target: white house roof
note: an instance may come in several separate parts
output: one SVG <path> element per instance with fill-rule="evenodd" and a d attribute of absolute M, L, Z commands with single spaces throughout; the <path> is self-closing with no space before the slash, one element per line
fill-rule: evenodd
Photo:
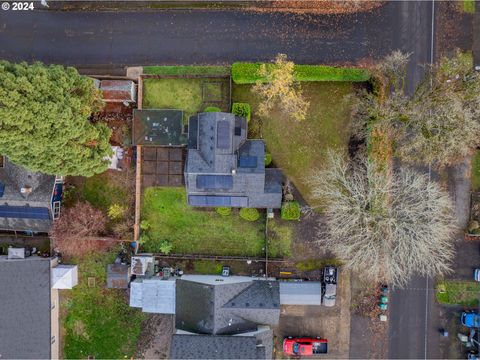
<path fill-rule="evenodd" d="M 290 282 L 280 281 L 280 303 L 283 305 L 321 305 L 321 282 Z"/>
<path fill-rule="evenodd" d="M 175 314 L 175 287 L 176 283 L 174 278 L 167 280 L 163 280 L 159 278 L 154 278 L 150 279 L 137 279 L 131 283 L 130 292 L 130 306 L 142 308 L 142 312 L 152 313 L 171 314 Z"/>
<path fill-rule="evenodd" d="M 71 289 L 78 284 L 78 269 L 76 265 L 59 265 L 52 268 L 51 271 L 51 285 L 53 289 Z"/>

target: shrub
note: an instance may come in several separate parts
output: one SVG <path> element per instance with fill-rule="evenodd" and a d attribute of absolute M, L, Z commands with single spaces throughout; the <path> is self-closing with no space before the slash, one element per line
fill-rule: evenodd
<path fill-rule="evenodd" d="M 294 70 L 295 71 L 294 76 L 296 81 L 304 81 L 308 82 L 313 81 L 338 81 L 361 82 L 368 81 L 371 76 L 368 70 L 357 68 L 345 68 L 329 66 L 315 65 L 295 65 Z M 259 70 L 262 63 L 250 63 L 241 62 L 232 64 L 232 79 L 235 84 L 255 84 L 257 81 L 264 82 L 265 78 L 259 75 Z M 266 67 L 273 67 L 274 63 L 269 63 Z"/>
<path fill-rule="evenodd" d="M 160 252 L 166 255 L 168 255 L 171 251 L 173 247 L 173 245 L 169 242 L 165 240 L 161 242 L 159 248 Z"/>
<path fill-rule="evenodd" d="M 112 220 L 118 220 L 122 218 L 125 214 L 127 210 L 126 207 L 118 204 L 111 204 L 108 210 L 108 217 Z"/>
<path fill-rule="evenodd" d="M 299 220 L 300 216 L 300 206 L 298 202 L 296 201 L 288 201 L 290 202 L 285 202 L 282 204 L 281 211 L 281 218 L 285 220 Z"/>
<path fill-rule="evenodd" d="M 227 216 L 231 215 L 232 209 L 229 207 L 218 207 L 214 210 L 220 215 L 223 216 Z"/>
<path fill-rule="evenodd" d="M 242 219 L 249 221 L 256 221 L 260 218 L 260 214 L 258 210 L 254 208 L 242 208 L 239 214 Z"/>
<path fill-rule="evenodd" d="M 221 112 L 221 109 L 217 107 L 209 106 L 210 107 L 206 107 L 204 110 L 204 112 Z"/>
<path fill-rule="evenodd" d="M 272 162 L 272 157 L 270 153 L 266 152 L 265 155 L 264 161 L 265 163 L 265 167 L 269 166 Z"/>
<path fill-rule="evenodd" d="M 148 231 L 150 229 L 151 225 L 148 220 L 142 220 L 140 224 L 140 229 L 144 231 Z"/>
<path fill-rule="evenodd" d="M 247 122 L 249 122 L 251 117 L 251 108 L 249 104 L 247 103 L 233 103 L 232 108 L 232 113 L 238 116 L 240 116 L 246 118 Z"/>

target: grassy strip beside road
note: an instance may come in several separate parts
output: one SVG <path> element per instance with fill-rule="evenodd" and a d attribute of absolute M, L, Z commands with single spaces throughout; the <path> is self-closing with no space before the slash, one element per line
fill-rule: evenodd
<path fill-rule="evenodd" d="M 194 75 L 217 76 L 226 76 L 230 75 L 230 66 L 146 66 L 142 68 L 144 69 L 144 74 L 159 75 L 173 75 L 177 76 L 188 75 Z"/>
<path fill-rule="evenodd" d="M 470 307 L 478 306 L 479 301 L 480 287 L 480 283 L 472 281 L 462 281 L 447 280 L 438 283 L 436 289 L 436 296 L 437 300 L 440 304 L 457 305 L 469 306 Z"/>
<path fill-rule="evenodd" d="M 141 326 L 144 315 L 140 310 L 129 307 L 125 294 L 125 290 L 111 289 L 106 289 L 106 265 L 113 262 L 116 254 L 113 252 L 108 254 L 97 253 L 86 255 L 81 258 L 72 259 L 72 263 L 78 263 L 79 284 L 70 291 L 63 293 L 62 313 L 63 323 L 66 333 L 64 340 L 64 357 L 68 359 L 79 359 L 91 356 L 98 359 L 110 359 L 131 358 L 135 353 Z M 87 278 L 95 278 L 94 286 L 89 286 Z"/>
<path fill-rule="evenodd" d="M 472 172 L 471 176 L 472 186 L 472 190 L 476 191 L 480 191 L 480 150 L 478 150 L 475 154 L 472 161 Z"/>
<path fill-rule="evenodd" d="M 464 0 L 463 3 L 463 11 L 467 13 L 471 13 L 471 14 L 475 13 L 475 0 Z"/>
<path fill-rule="evenodd" d="M 336 81 L 359 82 L 369 81 L 370 77 L 368 70 L 356 68 L 345 68 L 329 66 L 315 65 L 295 65 L 295 80 L 304 82 L 321 81 Z M 253 84 L 259 81 L 264 81 L 265 79 L 258 75 L 261 63 L 246 63 L 240 62 L 232 64 L 232 78 L 234 83 L 239 84 Z M 276 66 L 273 64 L 265 64 L 269 67 Z"/>

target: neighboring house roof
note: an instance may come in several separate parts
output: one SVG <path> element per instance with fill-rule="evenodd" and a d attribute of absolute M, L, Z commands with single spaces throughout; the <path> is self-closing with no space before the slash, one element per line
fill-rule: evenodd
<path fill-rule="evenodd" d="M 107 264 L 107 288 L 121 288 L 125 289 L 128 288 L 128 284 L 130 279 L 130 267 L 126 264 L 117 263 L 113 264 Z"/>
<path fill-rule="evenodd" d="M 0 168 L 0 185 L 3 189 L 3 195 L 0 196 L 0 230 L 6 230 L 48 232 L 52 224 L 51 205 L 53 191 L 55 183 L 55 176 L 30 171 L 21 166 L 15 165 L 7 159 L 4 159 L 4 168 Z"/>
<path fill-rule="evenodd" d="M 176 283 L 174 278 L 167 280 L 163 280 L 159 278 L 141 279 L 137 279 L 131 283 L 130 292 L 130 306 L 142 308 L 142 312 L 152 313 L 175 314 L 175 287 Z"/>
<path fill-rule="evenodd" d="M 50 259 L 35 257 L 18 260 L 6 260 L 3 256 L 0 260 L 0 303 L 2 307 L 1 311 L 0 332 L 0 358 L 4 359 L 15 358 L 25 359 L 29 358 L 42 359 L 51 358 L 51 320 Z"/>
<path fill-rule="evenodd" d="M 266 208 L 280 208 L 282 195 L 282 176 L 280 170 L 265 169 L 264 161 L 265 153 L 265 143 L 261 140 L 247 140 L 248 127 L 246 119 L 229 113 L 209 112 L 190 117 L 189 124 L 188 154 L 185 170 L 185 179 L 188 196 L 188 203 L 193 206 L 207 206 L 211 207 L 220 206 Z"/>
<path fill-rule="evenodd" d="M 186 278 L 178 279 L 176 287 L 176 328 L 182 330 L 196 333 L 218 335 L 227 335 L 243 333 L 257 330 L 258 325 L 274 325 L 278 324 L 280 313 L 280 303 L 278 282 L 265 280 L 254 280 L 250 278 L 233 276 L 226 278 L 224 283 L 221 276 L 190 276 Z"/>
<path fill-rule="evenodd" d="M 136 88 L 134 82 L 130 80 L 100 80 L 99 87 L 102 92 L 104 101 L 107 102 L 136 102 Z"/>
<path fill-rule="evenodd" d="M 223 336 L 201 335 L 177 334 L 173 335 L 170 350 L 170 358 L 173 359 L 272 359 L 273 335 L 271 330 L 266 330 L 257 335 L 243 336 Z"/>
<path fill-rule="evenodd" d="M 280 289 L 280 303 L 283 305 L 321 305 L 321 291 L 322 291 L 320 282 L 290 282 L 282 281 L 279 283 Z"/>
<path fill-rule="evenodd" d="M 187 144 L 187 135 L 184 131 L 183 122 L 183 112 L 180 110 L 165 110 L 155 109 L 143 110 L 135 109 L 133 113 L 133 124 L 132 139 L 133 145 L 145 145 L 174 146 L 182 146 Z"/>

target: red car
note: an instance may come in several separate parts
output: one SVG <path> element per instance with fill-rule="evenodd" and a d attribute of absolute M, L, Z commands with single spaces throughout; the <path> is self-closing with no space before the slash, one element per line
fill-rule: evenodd
<path fill-rule="evenodd" d="M 304 337 L 292 338 L 294 337 L 289 337 L 284 339 L 283 345 L 283 349 L 284 353 L 288 355 L 305 356 L 309 356 L 319 354 L 324 354 L 328 352 L 328 341 L 319 337 L 314 338 Z"/>

